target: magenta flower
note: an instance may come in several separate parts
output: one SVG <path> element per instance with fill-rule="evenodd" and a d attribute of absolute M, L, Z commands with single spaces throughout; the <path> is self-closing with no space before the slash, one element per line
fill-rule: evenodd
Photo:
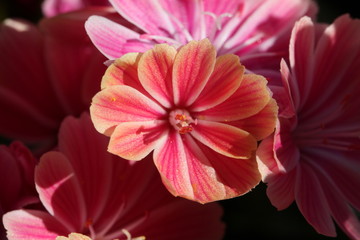
<path fill-rule="evenodd" d="M 156 170 L 151 161 L 144 161 L 137 163 L 131 163 L 106 152 L 107 139 L 96 132 L 88 114 L 83 114 L 80 119 L 69 117 L 65 119 L 60 129 L 59 138 L 59 151 L 49 152 L 43 155 L 35 171 L 35 183 L 42 203 L 46 210 L 17 210 L 5 214 L 3 220 L 9 240 L 29 239 L 54 239 L 58 236 L 66 236 L 72 233 L 80 233 L 86 235 L 95 240 L 127 239 L 145 236 L 147 240 L 162 240 L 172 239 L 176 240 L 191 239 L 221 239 L 224 227 L 220 220 L 222 212 L 218 204 L 202 205 L 171 196 L 162 185 Z"/>
<path fill-rule="evenodd" d="M 30 144 L 45 146 L 54 145 L 59 126 L 63 118 L 68 115 L 78 116 L 81 112 L 88 109 L 92 97 L 98 90 L 98 86 L 102 75 L 106 68 L 103 63 L 106 59 L 92 45 L 85 32 L 83 25 L 86 18 L 93 14 L 109 14 L 108 11 L 94 10 L 81 11 L 42 20 L 38 27 L 24 21 L 8 19 L 4 21 L 0 28 L 0 135 L 13 139 L 17 139 Z"/>
<path fill-rule="evenodd" d="M 287 94 L 284 102 L 288 102 L 286 111 L 282 111 L 275 133 L 261 143 L 258 152 L 260 168 L 264 181 L 268 183 L 267 194 L 271 201 L 279 210 L 286 208 L 295 200 L 301 212 L 309 223 L 320 233 L 329 236 L 337 236 L 333 220 L 353 239 L 360 239 L 360 223 L 352 208 L 360 210 L 360 197 L 358 189 L 360 189 L 360 164 L 359 160 L 360 150 L 360 116 L 359 112 L 360 104 L 360 99 L 358 95 L 360 91 L 360 21 L 351 19 L 346 14 L 336 19 L 334 23 L 325 28 L 321 25 L 314 25 L 310 19 L 306 17 L 302 18 L 295 26 L 293 30 L 290 45 L 290 62 L 289 66 L 283 61 L 281 65 L 281 70 Z"/>
<path fill-rule="evenodd" d="M 172 194 L 201 202 L 203 203 L 238 196 L 245 193 L 258 184 L 260 177 L 254 155 L 258 140 L 262 139 L 273 132 L 276 118 L 277 107 L 266 86 L 267 81 L 259 75 L 243 75 L 244 69 L 237 56 L 229 54 L 216 58 L 216 50 L 207 39 L 200 41 L 192 41 L 178 50 L 166 44 L 161 44 L 144 53 L 130 53 L 116 60 L 107 70 L 102 81 L 102 91 L 94 96 L 90 111 L 93 122 L 98 131 L 111 136 L 108 151 L 129 160 L 141 160 L 154 150 L 153 158 L 164 183 Z"/>
<path fill-rule="evenodd" d="M 309 0 L 231 0 L 223 1 L 201 0 L 156 0 L 152 1 L 144 0 L 110 0 L 111 4 L 119 14 L 142 30 L 142 32 L 134 31 L 128 28 L 101 16 L 91 16 L 85 26 L 92 41 L 101 52 L 110 59 L 116 59 L 128 52 L 144 52 L 150 49 L 154 44 L 167 43 L 177 47 L 185 44 L 192 40 L 210 39 L 220 55 L 229 53 L 233 53 L 240 56 L 243 64 L 252 71 L 271 77 L 278 74 L 278 67 L 281 57 L 288 53 L 288 41 L 291 29 L 296 20 L 306 14 L 313 16 L 317 10 L 315 4 Z"/>
<path fill-rule="evenodd" d="M 34 181 L 34 170 L 37 162 L 29 150 L 22 143 L 15 141 L 8 146 L 0 145 L 0 220 L 3 214 L 9 211 L 22 208 L 22 207 L 39 202 L 39 200 L 36 193 Z M 0 239 L 4 239 L 5 235 L 5 232 L 1 223 L 0 226 Z"/>

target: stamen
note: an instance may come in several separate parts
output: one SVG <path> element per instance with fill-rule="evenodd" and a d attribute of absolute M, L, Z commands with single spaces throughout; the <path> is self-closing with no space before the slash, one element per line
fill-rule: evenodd
<path fill-rule="evenodd" d="M 210 39 L 214 39 L 215 38 L 215 34 L 222 29 L 222 21 L 224 17 L 229 17 L 230 19 L 233 15 L 229 13 L 224 13 L 218 16 L 215 14 L 211 12 L 203 12 L 203 14 L 209 16 L 214 19 L 215 24 L 212 28 L 210 32 L 209 32 L 207 37 Z"/>
<path fill-rule="evenodd" d="M 89 218 L 90 219 L 87 219 L 85 223 L 85 227 L 89 229 L 87 230 L 89 230 L 91 239 L 96 239 L 96 234 L 94 229 L 92 225 L 93 225 L 93 219 Z"/>
<path fill-rule="evenodd" d="M 146 240 L 146 238 L 147 237 L 143 236 L 132 238 L 130 233 L 126 229 L 122 229 L 122 231 L 127 238 L 127 240 Z"/>
<path fill-rule="evenodd" d="M 175 110 L 171 112 L 169 116 L 169 120 L 171 124 L 180 134 L 184 134 L 192 131 L 193 129 L 193 125 L 195 125 L 197 124 L 197 120 L 193 120 L 190 115 L 186 110 Z"/>

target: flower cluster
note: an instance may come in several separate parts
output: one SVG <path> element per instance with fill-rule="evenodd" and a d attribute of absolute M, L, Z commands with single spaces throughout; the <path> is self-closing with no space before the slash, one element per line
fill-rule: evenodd
<path fill-rule="evenodd" d="M 360 222 L 358 216 L 360 209 L 360 123 L 360 21 L 345 14 L 328 24 L 316 22 L 318 6 L 314 0 L 151 0 L 45 0 L 39 8 L 42 12 L 41 20 L 36 24 L 24 19 L 7 18 L 0 25 L 0 203 L 0 239 L 19 240 L 49 239 L 56 240 L 184 240 L 226 240 L 226 217 L 220 204 L 248 193 L 262 182 L 266 187 L 266 194 L 272 204 L 280 211 L 295 203 L 307 222 L 320 234 L 335 238 L 337 225 L 350 239 L 360 239 Z"/>

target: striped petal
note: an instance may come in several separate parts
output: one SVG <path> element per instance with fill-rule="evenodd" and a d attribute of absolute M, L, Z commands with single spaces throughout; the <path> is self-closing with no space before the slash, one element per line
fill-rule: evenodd
<path fill-rule="evenodd" d="M 140 92 L 133 88 L 128 86 L 122 86 L 118 85 L 103 89 L 103 90 L 94 96 L 90 109 L 91 117 L 95 127 L 100 133 L 111 134 L 114 127 L 120 123 L 125 122 L 147 121 L 161 118 L 166 113 L 164 109 L 153 101 L 145 96 Z"/>
<path fill-rule="evenodd" d="M 147 122 L 128 122 L 119 124 L 115 129 L 111 137 L 109 145 L 108 151 L 121 157 L 130 160 L 140 160 L 147 156 L 152 150 L 158 146 L 162 138 L 166 137 L 168 128 L 165 121 L 149 121 Z"/>
<path fill-rule="evenodd" d="M 175 56 L 177 52 L 175 48 L 166 44 L 160 44 L 154 46 L 154 48 L 144 53 L 139 62 L 139 66 L 138 71 L 139 78 L 142 85 L 151 96 L 158 101 L 165 107 L 169 108 L 173 105 L 172 101 L 173 97 L 172 82 L 171 83 L 172 73 L 172 69 Z"/>
<path fill-rule="evenodd" d="M 274 132 L 277 119 L 278 106 L 274 99 L 271 99 L 269 103 L 258 113 L 248 118 L 232 122 L 228 122 L 228 124 L 236 127 L 248 132 L 255 137 L 258 141 L 263 139 L 270 135 L 270 134 Z"/>
<path fill-rule="evenodd" d="M 89 37 L 94 44 L 99 50 L 102 53 L 109 59 L 115 59 L 120 57 L 124 54 L 131 52 L 143 52 L 151 48 L 153 44 L 146 41 L 139 41 L 140 37 L 139 33 L 133 31 L 119 24 L 100 16 L 91 16 L 85 23 L 85 28 Z M 127 41 L 131 39 L 136 41 Z M 131 51 L 135 49 L 137 51 Z"/>
<path fill-rule="evenodd" d="M 12 240 L 20 240 L 18 239 L 27 240 L 35 239 L 40 240 L 51 240 L 55 239 L 59 235 L 64 235 L 68 233 L 68 230 L 55 218 L 49 214 L 42 211 L 34 210 L 17 210 L 8 213 L 4 215 L 3 220 L 4 225 L 7 231 L 7 239 Z"/>
<path fill-rule="evenodd" d="M 217 58 L 214 70 L 211 75 L 208 82 L 196 101 L 191 107 L 193 111 L 202 111 L 217 105 L 227 99 L 237 90 L 240 85 L 244 71 L 244 67 L 240 64 L 239 57 L 234 55 L 224 55 Z"/>
<path fill-rule="evenodd" d="M 253 154 L 257 147 L 257 142 L 255 138 L 247 132 L 235 127 L 225 124 L 220 123 L 201 120 L 198 120 L 191 134 L 195 138 L 199 141 L 215 151 L 219 153 L 228 157 L 235 158 L 239 158 L 246 159 L 251 158 Z"/>
<path fill-rule="evenodd" d="M 214 121 L 233 121 L 242 119 L 247 118 L 261 111 L 269 102 L 271 98 L 270 92 L 266 86 L 267 82 L 266 79 L 259 75 L 249 74 L 245 74 L 242 81 L 240 86 L 237 90 L 232 96 L 222 103 L 214 107 L 204 111 L 197 113 L 197 118 L 202 119 Z"/>
<path fill-rule="evenodd" d="M 213 72 L 216 59 L 216 50 L 208 39 L 205 39 L 200 41 L 192 41 L 182 47 L 176 55 L 173 67 L 173 81 L 174 101 L 175 105 L 188 106 L 195 102 L 195 101 L 207 83 L 210 75 Z"/>
<path fill-rule="evenodd" d="M 86 208 L 80 186 L 74 174 L 74 171 L 69 161 L 62 153 L 56 152 L 48 152 L 41 157 L 40 162 L 35 171 L 35 177 L 36 187 L 41 201 L 50 214 L 58 219 L 71 231 L 75 231 L 83 226 L 86 216 Z"/>

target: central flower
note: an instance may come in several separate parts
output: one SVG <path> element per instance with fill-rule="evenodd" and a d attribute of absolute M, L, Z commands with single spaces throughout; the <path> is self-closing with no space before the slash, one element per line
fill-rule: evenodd
<path fill-rule="evenodd" d="M 201 202 L 208 202 L 238 196 L 247 192 L 261 181 L 254 155 L 257 147 L 257 142 L 273 132 L 277 113 L 277 107 L 266 85 L 267 81 L 262 76 L 251 74 L 244 74 L 244 69 L 237 56 L 230 54 L 217 57 L 215 48 L 208 39 L 192 41 L 178 49 L 166 44 L 159 44 L 144 53 L 129 53 L 114 61 L 109 67 L 102 80 L 102 91 L 95 95 L 90 110 L 93 123 L 98 131 L 111 137 L 107 151 L 129 160 L 141 160 L 153 151 L 153 158 L 165 185 L 172 194 Z"/>
<path fill-rule="evenodd" d="M 192 119 L 192 118 L 187 110 L 180 109 L 176 109 L 176 110 L 171 111 L 169 115 L 169 120 L 170 124 L 181 134 L 184 134 L 192 131 L 193 130 L 193 126 L 196 125 L 197 121 Z"/>

